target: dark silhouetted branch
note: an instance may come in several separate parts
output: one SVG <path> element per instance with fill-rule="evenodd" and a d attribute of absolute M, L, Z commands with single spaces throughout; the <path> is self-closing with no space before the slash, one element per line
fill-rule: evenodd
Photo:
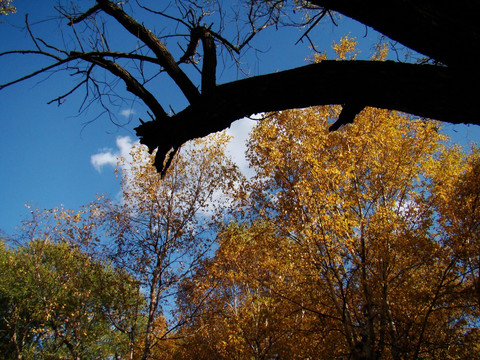
<path fill-rule="evenodd" d="M 89 56 L 82 54 L 75 54 L 73 55 L 78 55 L 81 59 L 103 67 L 114 75 L 119 77 L 125 82 L 127 90 L 141 99 L 152 111 L 155 117 L 159 119 L 167 118 L 167 114 L 158 102 L 155 97 L 126 70 L 115 62 L 99 57 Z"/>
<path fill-rule="evenodd" d="M 332 132 L 337 130 L 341 127 L 345 125 L 353 122 L 357 114 L 361 112 L 364 108 L 364 105 L 356 103 L 355 100 L 352 102 L 348 102 L 342 106 L 342 110 L 338 118 L 335 123 L 330 126 L 329 131 Z"/>
<path fill-rule="evenodd" d="M 100 6 L 97 4 L 79 16 L 71 19 L 71 21 L 67 24 L 70 26 L 81 22 L 90 16 L 93 15 L 100 10 Z"/>
<path fill-rule="evenodd" d="M 455 71 L 441 66 L 371 61 L 323 61 L 319 63 L 281 72 L 244 79 L 217 86 L 211 95 L 202 95 L 200 101 L 166 120 L 147 122 L 136 128 L 137 134 L 152 153 L 157 148 L 156 168 L 163 173 L 165 156 L 172 149 L 176 149 L 188 140 L 204 136 L 229 127 L 233 121 L 257 113 L 275 111 L 319 105 L 340 104 L 348 104 L 355 98 L 354 106 L 344 116 L 351 120 L 361 107 L 368 106 L 396 110 L 427 118 L 432 118 L 453 123 L 480 123 L 478 112 L 471 104 L 476 102 L 476 94 L 469 89 L 477 80 L 460 78 Z"/>
<path fill-rule="evenodd" d="M 107 0 L 97 0 L 99 7 L 105 12 L 113 17 L 128 31 L 133 35 L 137 37 L 155 53 L 161 65 L 182 91 L 190 103 L 194 103 L 198 98 L 199 92 L 195 86 L 182 70 L 181 70 L 171 54 L 163 43 L 153 33 L 124 12 L 119 6 Z"/>

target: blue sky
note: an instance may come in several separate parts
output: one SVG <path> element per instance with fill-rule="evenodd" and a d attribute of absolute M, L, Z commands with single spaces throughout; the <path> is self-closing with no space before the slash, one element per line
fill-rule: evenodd
<path fill-rule="evenodd" d="M 84 113 L 78 114 L 82 96 L 69 97 L 61 106 L 46 104 L 74 84 L 68 75 L 62 73 L 35 78 L 0 90 L 0 229 L 11 234 L 28 213 L 25 204 L 42 209 L 63 206 L 69 208 L 77 208 L 92 201 L 101 193 L 115 198 L 121 189 L 113 171 L 116 155 L 127 155 L 130 145 L 137 140 L 133 129 L 138 123 L 138 116 L 148 120 L 144 107 L 137 103 L 125 103 L 114 110 L 118 120 L 124 124 L 120 127 L 114 124 L 104 115 L 93 121 L 99 113 L 99 108 L 94 106 Z M 55 15 L 54 7 L 57 1 L 16 0 L 17 14 L 0 18 L 0 52 L 15 49 L 33 49 L 33 43 L 22 28 L 24 24 L 25 13 L 29 13 L 29 19 L 35 33 L 61 46 L 62 39 L 59 35 L 57 21 L 39 22 Z M 254 73 L 261 74 L 303 65 L 311 52 L 305 44 L 294 45 L 302 33 L 291 29 L 282 33 L 267 32 L 256 39 L 256 45 L 265 52 L 258 61 L 251 55 Z M 369 57 L 369 49 L 378 36 L 371 30 L 366 33 L 365 27 L 344 19 L 337 28 L 326 20 L 311 34 L 319 49 L 328 49 L 333 41 L 347 33 L 356 36 L 365 57 Z M 42 59 L 25 55 L 0 56 L 0 83 L 5 83 L 44 64 Z M 456 141 L 465 145 L 480 140 L 480 127 L 445 125 L 445 129 Z M 171 84 L 161 85 L 155 90 L 163 95 L 159 99 L 165 108 L 171 105 L 180 109 L 184 105 L 183 98 L 170 90 Z M 232 151 L 241 152 L 241 145 L 251 125 L 248 120 L 233 125 L 231 133 L 239 135 L 232 146 Z M 228 69 L 219 78 L 219 82 L 235 79 L 236 72 Z M 87 9 L 93 1 L 77 2 Z"/>

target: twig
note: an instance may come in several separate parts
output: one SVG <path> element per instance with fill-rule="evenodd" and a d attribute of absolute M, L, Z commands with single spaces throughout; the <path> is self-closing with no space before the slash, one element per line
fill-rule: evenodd
<path fill-rule="evenodd" d="M 29 25 L 28 18 L 28 14 L 29 13 L 25 14 L 25 22 L 27 30 L 32 40 L 39 51 L 42 51 L 35 38 L 33 35 Z"/>
<path fill-rule="evenodd" d="M 100 10 L 100 6 L 97 4 L 79 16 L 75 18 L 72 18 L 68 24 L 70 26 L 71 26 L 80 22 L 84 20 L 91 15 L 95 14 L 96 12 Z"/>
<path fill-rule="evenodd" d="M 329 10 L 324 9 L 313 23 L 301 37 L 299 38 L 295 44 L 296 45 L 300 42 L 301 42 L 304 37 L 308 37 L 308 33 L 320 22 L 327 12 Z"/>

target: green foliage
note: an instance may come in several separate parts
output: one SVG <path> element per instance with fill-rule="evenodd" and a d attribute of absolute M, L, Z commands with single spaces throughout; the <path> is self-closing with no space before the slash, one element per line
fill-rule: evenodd
<path fill-rule="evenodd" d="M 137 284 L 126 274 L 110 266 L 104 262 L 97 261 L 73 246 L 65 243 L 53 243 L 48 240 L 33 240 L 15 249 L 6 247 L 2 242 L 0 249 L 0 295 L 2 319 L 1 349 L 6 358 L 59 358 L 90 359 L 107 358 L 116 354 L 122 356 L 129 353 L 129 332 L 135 325 L 130 313 L 132 307 L 141 308 L 143 299 L 139 296 Z"/>

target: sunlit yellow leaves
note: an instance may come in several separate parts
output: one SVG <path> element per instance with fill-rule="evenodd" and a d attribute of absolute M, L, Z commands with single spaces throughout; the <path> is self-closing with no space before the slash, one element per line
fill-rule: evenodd
<path fill-rule="evenodd" d="M 334 43 L 332 47 L 336 53 L 338 60 L 354 60 L 358 54 L 357 48 L 357 43 L 355 39 L 348 36 L 345 36 L 341 38 L 339 43 Z"/>
<path fill-rule="evenodd" d="M 328 129 L 342 109 L 337 105 L 268 113 L 251 134 L 247 157 L 256 173 L 247 183 L 226 155 L 228 136 L 223 133 L 195 141 L 181 149 L 163 181 L 151 165 L 152 157 L 140 146 L 132 151 L 133 163 L 120 163 L 123 195 L 121 204 L 101 199 L 77 212 L 56 208 L 43 217 L 31 209 L 32 222 L 44 220 L 45 240 L 31 255 L 41 256 L 51 243 L 59 243 L 69 250 L 62 259 L 75 266 L 48 272 L 40 261 L 33 267 L 19 267 L 16 273 L 38 282 L 38 275 L 54 290 L 45 295 L 37 312 L 44 319 L 34 330 L 41 335 L 49 331 L 48 323 L 61 318 L 74 333 L 62 332 L 84 342 L 92 338 L 89 327 L 98 317 L 94 304 L 103 283 L 83 270 L 95 262 L 81 256 L 80 248 L 103 249 L 114 263 L 136 278 L 118 274 L 109 288 L 116 296 L 105 296 L 116 311 L 115 297 L 129 300 L 128 316 L 109 312 L 127 339 L 126 344 L 135 358 L 188 359 L 329 359 L 333 358 L 404 359 L 479 359 L 478 337 L 480 266 L 480 151 L 474 147 L 468 155 L 459 147 L 449 147 L 436 122 L 381 109 L 365 108 L 351 123 L 332 133 Z M 333 47 L 340 59 L 355 58 L 355 39 L 344 38 Z M 145 296 L 145 308 L 124 294 L 131 284 Z M 177 301 L 174 315 L 164 314 L 164 299 L 175 296 Z M 18 260 L 4 249 L 3 268 L 15 267 Z M 15 288 L 12 295 L 33 299 L 37 295 L 25 294 L 26 282 Z M 382 44 L 372 59 L 384 61 L 388 50 Z M 94 285 L 85 289 L 85 280 Z"/>
<path fill-rule="evenodd" d="M 235 164 L 228 158 L 226 148 L 231 137 L 223 132 L 189 142 L 178 151 L 163 180 L 153 166 L 154 155 L 149 155 L 146 148 L 142 146 L 134 147 L 131 153 L 132 161 L 121 160 L 119 174 L 121 178 L 123 200 L 121 205 L 108 202 L 103 205 L 109 235 L 112 239 L 113 257 L 114 261 L 133 274 L 143 286 L 147 303 L 146 317 L 142 329 L 142 336 L 134 347 L 141 353 L 143 358 L 149 358 L 156 352 L 161 359 L 176 347 L 167 345 L 169 336 L 173 335 L 170 327 L 177 328 L 174 321 L 167 322 L 161 306 L 172 302 L 179 282 L 189 273 L 205 255 L 212 244 L 215 229 L 220 225 L 230 210 L 229 205 L 235 208 L 235 204 L 241 177 Z"/>
<path fill-rule="evenodd" d="M 469 240 L 470 255 L 476 250 L 474 236 L 460 235 L 460 229 L 471 229 L 480 220 L 477 207 L 478 187 L 470 179 L 478 179 L 478 166 L 467 166 L 475 163 L 472 157 L 467 162 L 459 150 L 446 150 L 446 137 L 440 133 L 438 124 L 433 121 L 413 120 L 407 116 L 389 111 L 367 108 L 356 117 L 355 123 L 333 133 L 328 132 L 329 121 L 339 113 L 335 106 L 286 111 L 272 115 L 256 128 L 251 138 L 249 156 L 258 173 L 251 187 L 254 192 L 255 208 L 262 217 L 267 214 L 274 219 L 281 234 L 292 239 L 291 257 L 283 258 L 294 263 L 308 281 L 297 285 L 296 292 L 310 293 L 303 306 L 319 312 L 328 312 L 344 330 L 343 336 L 332 340 L 340 346 L 329 357 L 338 356 L 344 352 L 353 354 L 361 333 L 368 333 L 372 340 L 369 351 L 385 351 L 384 357 L 394 356 L 395 349 L 383 347 L 384 342 L 401 344 L 403 353 L 413 357 L 418 349 L 431 349 L 431 343 L 436 343 L 439 355 L 449 347 L 448 337 L 462 338 L 462 330 L 454 331 L 448 328 L 451 321 L 464 316 L 475 316 L 470 307 L 476 296 L 464 297 L 477 281 L 478 262 L 473 262 L 459 246 Z M 286 287 L 276 288 L 283 295 L 290 293 Z M 285 261 L 279 261 L 276 267 L 285 269 Z"/>
<path fill-rule="evenodd" d="M 16 10 L 15 6 L 12 5 L 12 0 L 0 0 L 0 15 L 6 15 L 11 14 L 16 12 Z"/>
<path fill-rule="evenodd" d="M 259 223 L 249 227 L 232 223 L 218 236 L 219 246 L 214 259 L 206 261 L 194 277 L 185 283 L 184 288 L 189 290 L 181 297 L 180 308 L 185 316 L 194 315 L 192 327 L 185 330 L 192 333 L 189 337 L 187 351 L 192 351 L 189 356 L 199 359 L 209 359 L 215 354 L 223 359 L 232 358 L 243 359 L 264 357 L 268 358 L 280 353 L 285 345 L 285 332 L 288 328 L 285 324 L 296 320 L 295 307 L 283 304 L 273 294 L 271 289 L 275 283 L 284 284 L 285 275 L 294 265 L 288 262 L 284 263 L 285 269 L 279 268 L 277 260 L 273 255 L 284 256 L 288 247 L 275 234 L 275 229 L 271 224 Z"/>

